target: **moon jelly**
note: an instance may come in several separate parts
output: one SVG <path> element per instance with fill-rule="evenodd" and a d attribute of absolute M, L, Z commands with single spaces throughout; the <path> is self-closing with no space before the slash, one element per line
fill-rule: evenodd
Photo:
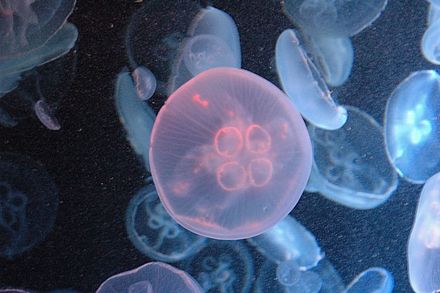
<path fill-rule="evenodd" d="M 120 293 L 124 292 L 131 293 L 168 293 L 172 292 L 187 293 L 201 293 L 202 291 L 199 285 L 192 277 L 185 272 L 165 263 L 157 262 L 150 262 L 135 269 L 118 274 L 111 277 L 102 283 L 96 292 L 99 293 Z"/>
<path fill-rule="evenodd" d="M 396 169 L 399 174 L 407 180 L 414 183 L 422 183 L 440 170 L 440 138 L 437 134 L 439 130 L 440 122 L 438 118 L 440 114 L 440 79 L 438 74 L 432 70 L 426 70 L 413 73 L 398 85 L 389 98 L 387 103 L 385 115 L 385 134 L 387 150 L 389 159 Z"/>
<path fill-rule="evenodd" d="M 436 21 L 431 24 L 425 32 L 423 36 L 421 46 L 422 52 L 425 58 L 430 62 L 439 66 L 440 62 L 440 43 L 439 39 L 440 35 L 440 21 Z"/>
<path fill-rule="evenodd" d="M 368 269 L 357 276 L 348 286 L 345 293 L 392 293 L 394 286 L 394 279 L 390 272 L 383 268 L 374 267 Z"/>
<path fill-rule="evenodd" d="M 397 187 L 397 175 L 387 159 L 382 128 L 371 116 L 357 108 L 347 106 L 348 114 L 348 121 L 341 129 L 330 131 L 317 128 L 311 125 L 309 131 L 313 146 L 314 159 L 311 176 L 307 187 L 308 191 L 313 192 L 318 191 L 327 198 L 349 207 L 357 209 L 371 209 L 385 202 Z"/>
<path fill-rule="evenodd" d="M 418 293 L 433 292 L 440 289 L 440 281 L 438 274 L 440 267 L 440 174 L 437 173 L 426 181 L 421 193 L 414 222 L 408 244 L 408 269 L 410 282 L 413 289 Z"/>
<path fill-rule="evenodd" d="M 172 94 L 160 111 L 153 127 L 150 150 L 151 171 L 160 198 L 166 209 L 177 222 L 194 233 L 217 239 L 240 239 L 255 236 L 270 228 L 287 215 L 297 203 L 304 189 L 311 167 L 311 145 L 303 120 L 284 94 L 270 82 L 248 71 L 232 68 L 214 68 L 198 75 Z"/>
<path fill-rule="evenodd" d="M 298 39 L 294 30 L 288 29 L 283 32 L 279 37 L 276 44 L 275 55 L 276 63 L 279 79 L 284 90 L 306 120 L 319 127 L 326 129 L 338 129 L 347 121 L 347 114 L 346 109 L 335 104 L 325 83 L 315 66 L 301 47 Z"/>
<path fill-rule="evenodd" d="M 147 68 L 143 66 L 139 66 L 133 71 L 132 75 L 138 96 L 141 100 L 147 100 L 151 98 L 155 92 L 157 83 L 154 74 Z"/>

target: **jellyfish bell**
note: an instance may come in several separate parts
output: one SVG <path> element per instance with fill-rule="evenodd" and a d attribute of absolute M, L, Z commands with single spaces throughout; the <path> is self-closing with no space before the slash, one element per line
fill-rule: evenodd
<path fill-rule="evenodd" d="M 304 122 L 285 94 L 268 81 L 248 71 L 232 68 L 214 68 L 197 75 L 171 95 L 160 111 L 153 127 L 150 146 L 150 163 L 152 175 L 160 198 L 165 208 L 176 221 L 189 230 L 200 235 L 218 239 L 241 239 L 256 236 L 274 225 L 291 211 L 298 201 L 303 191 L 311 169 L 311 144 Z"/>

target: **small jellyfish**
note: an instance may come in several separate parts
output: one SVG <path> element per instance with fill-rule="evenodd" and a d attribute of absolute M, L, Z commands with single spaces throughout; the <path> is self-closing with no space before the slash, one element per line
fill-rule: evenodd
<path fill-rule="evenodd" d="M 251 254 L 245 244 L 239 241 L 220 241 L 212 240 L 201 251 L 185 262 L 185 270 L 190 274 L 195 277 L 201 286 L 204 292 L 208 293 L 219 292 L 249 292 L 252 287 L 252 281 L 254 277 L 254 266 Z"/>
<path fill-rule="evenodd" d="M 248 238 L 262 233 L 274 225 L 291 211 L 298 201 L 304 189 L 311 167 L 311 145 L 305 125 L 299 114 L 282 92 L 268 81 L 248 71 L 232 68 L 214 68 L 199 74 L 171 95 L 160 111 L 153 127 L 150 149 L 150 162 L 152 175 L 160 198 L 165 208 L 177 222 L 192 232 L 211 238 L 228 240 Z"/>
<path fill-rule="evenodd" d="M 425 32 L 422 39 L 421 45 L 421 49 L 424 56 L 428 61 L 439 66 L 440 62 L 440 43 L 439 39 L 440 35 L 440 21 L 434 21 L 428 28 Z"/>
<path fill-rule="evenodd" d="M 135 269 L 118 274 L 111 277 L 104 281 L 97 290 L 96 293 L 120 293 L 124 292 L 131 293 L 168 293 L 172 292 L 187 293 L 201 293 L 202 290 L 197 282 L 189 275 L 185 272 L 165 263 L 157 262 L 150 262 Z"/>
<path fill-rule="evenodd" d="M 414 222 L 408 243 L 408 252 L 407 250 L 409 279 L 413 290 L 418 293 L 429 293 L 440 290 L 440 279 L 437 277 L 440 269 L 440 174 L 437 173 L 426 181 L 421 193 Z"/>
<path fill-rule="evenodd" d="M 310 192 L 319 192 L 329 199 L 351 208 L 360 209 L 371 209 L 385 202 L 397 187 L 398 182 L 396 173 L 387 158 L 382 128 L 371 116 L 357 108 L 347 106 L 348 114 L 347 123 L 340 129 L 333 131 L 320 129 L 309 125 L 309 132 L 312 142 L 314 159 L 311 176 L 306 189 Z"/>
<path fill-rule="evenodd" d="M 283 89 L 305 119 L 311 123 L 321 128 L 328 129 L 337 129 L 343 126 L 347 119 L 347 112 L 345 108 L 336 104 L 332 98 L 327 86 L 315 66 L 308 57 L 301 47 L 298 39 L 294 30 L 288 29 L 283 32 L 278 38 L 275 51 L 275 57 L 278 75 Z"/>
<path fill-rule="evenodd" d="M 378 267 L 374 267 L 368 269 L 357 276 L 355 278 L 347 287 L 344 293 L 392 293 L 394 286 L 394 279 L 391 273 L 386 270 L 386 269 Z"/>
<path fill-rule="evenodd" d="M 154 185 L 150 184 L 140 189 L 130 202 L 129 206 L 126 213 L 126 227 L 129 238 L 136 248 L 145 255 L 156 260 L 168 262 L 175 262 L 180 261 L 196 253 L 206 245 L 206 238 L 194 234 L 179 226 L 168 214 L 163 207 L 157 195 Z"/>
<path fill-rule="evenodd" d="M 390 161 L 394 166 L 400 176 L 413 183 L 422 183 L 440 170 L 440 137 L 437 135 L 440 122 L 438 118 L 440 114 L 440 79 L 438 73 L 432 70 L 425 70 L 413 73 L 399 84 L 389 98 L 386 106 L 384 127 L 385 127 L 386 150 Z"/>
<path fill-rule="evenodd" d="M 247 239 L 260 253 L 273 262 L 279 263 L 293 259 L 301 269 L 309 269 L 316 266 L 319 261 L 324 257 L 324 253 L 321 250 L 315 238 L 308 230 L 292 217 L 288 215 L 269 230 L 255 237 Z"/>
<path fill-rule="evenodd" d="M 142 100 L 146 100 L 150 99 L 153 95 L 156 89 L 157 84 L 156 79 L 153 73 L 147 68 L 143 66 L 139 66 L 133 71 L 132 76 L 138 97 Z"/>
<path fill-rule="evenodd" d="M 284 13 L 296 24 L 303 30 L 312 35 L 322 35 L 334 37 L 347 37 L 352 36 L 360 32 L 372 24 L 380 15 L 387 5 L 387 0 L 370 0 L 368 1 L 360 0 L 286 0 L 282 1 Z"/>
<path fill-rule="evenodd" d="M 43 125 L 47 127 L 48 129 L 53 130 L 59 130 L 61 127 L 58 121 L 54 115 L 53 114 L 48 104 L 43 100 L 38 100 L 35 104 L 34 108 L 37 116 Z"/>

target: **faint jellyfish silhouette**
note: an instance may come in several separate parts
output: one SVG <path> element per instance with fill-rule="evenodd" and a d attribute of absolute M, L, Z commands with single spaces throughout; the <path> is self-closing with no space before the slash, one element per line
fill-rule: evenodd
<path fill-rule="evenodd" d="M 47 104 L 44 100 L 38 100 L 35 104 L 34 108 L 35 112 L 41 123 L 49 129 L 52 130 L 59 130 L 61 127 L 58 121 Z"/>
<path fill-rule="evenodd" d="M 413 73 L 398 85 L 389 98 L 387 103 L 385 115 L 385 130 L 386 148 L 389 159 L 396 169 L 400 176 L 413 183 L 422 183 L 440 170 L 440 137 L 437 135 L 440 124 L 438 117 L 440 114 L 440 104 L 438 100 L 440 96 L 440 79 L 438 74 L 432 70 L 426 70 Z"/>
<path fill-rule="evenodd" d="M 227 240 L 248 238 L 262 233 L 274 225 L 291 211 L 298 201 L 308 178 L 311 165 L 311 146 L 304 123 L 299 114 L 281 91 L 268 81 L 248 71 L 232 68 L 214 68 L 200 74 L 173 93 L 161 109 L 154 125 L 151 138 L 150 157 L 151 172 L 161 200 L 165 208 L 177 222 L 194 233 L 213 238 Z"/>
<path fill-rule="evenodd" d="M 0 255 L 7 258 L 12 259 L 35 246 L 43 240 L 52 228 L 54 223 L 58 204 L 58 196 L 57 189 L 47 173 L 41 166 L 27 158 L 11 154 L 0 154 Z"/>
<path fill-rule="evenodd" d="M 372 24 L 380 15 L 387 5 L 387 0 L 372 0 L 368 1 L 358 0 L 357 1 L 347 0 L 286 0 L 282 1 L 284 13 L 290 18 L 292 22 L 298 25 L 303 30 L 312 35 L 322 35 L 334 37 L 347 37 L 352 36 L 360 32 Z"/>
<path fill-rule="evenodd" d="M 440 0 L 427 0 L 430 4 L 431 2 L 431 6 L 440 7 Z"/>
<path fill-rule="evenodd" d="M 167 213 L 163 207 L 157 195 L 154 185 L 150 184 L 140 189 L 130 202 L 126 215 L 126 226 L 129 238 L 136 248 L 141 252 L 152 259 L 169 262 L 175 262 L 180 261 L 196 253 L 206 245 L 206 238 L 194 234 L 179 226 Z"/>
<path fill-rule="evenodd" d="M 156 79 L 153 73 L 147 68 L 143 66 L 139 66 L 133 71 L 132 75 L 138 97 L 142 100 L 146 100 L 150 99 L 153 95 L 156 89 L 157 84 Z"/>
<path fill-rule="evenodd" d="M 439 66 L 440 62 L 440 41 L 438 40 L 440 35 L 440 21 L 437 20 L 432 23 L 425 32 L 422 39 L 421 45 L 421 49 L 424 56 L 428 61 Z"/>
<path fill-rule="evenodd" d="M 96 291 L 98 293 L 119 293 L 123 292 L 132 293 L 168 293 L 172 292 L 187 293 L 201 293 L 202 291 L 198 283 L 189 275 L 185 272 L 165 263 L 157 262 L 151 262 L 132 270 L 121 273 L 113 276 L 104 281 Z"/>
<path fill-rule="evenodd" d="M 317 128 L 311 125 L 309 131 L 313 147 L 314 159 L 311 176 L 306 189 L 310 192 L 318 192 L 330 199 L 348 207 L 359 209 L 371 209 L 385 202 L 397 187 L 398 182 L 397 175 L 387 159 L 382 128 L 371 116 L 357 108 L 347 106 L 348 114 L 348 121 L 341 129 L 330 131 Z"/>
<path fill-rule="evenodd" d="M 279 263 L 290 260 L 295 260 L 298 267 L 302 270 L 309 269 L 316 266 L 319 261 L 324 257 L 324 253 L 321 250 L 314 236 L 308 230 L 292 217 L 288 215 L 269 230 L 255 237 L 247 239 L 261 254 L 274 263 Z"/>
<path fill-rule="evenodd" d="M 414 291 L 419 293 L 426 292 L 437 292 L 440 288 L 440 282 L 438 275 L 440 264 L 440 174 L 437 173 L 426 181 L 421 193 L 414 222 L 411 233 L 409 238 L 407 255 L 408 257 L 408 269 L 410 282 Z"/>
<path fill-rule="evenodd" d="M 251 254 L 245 244 L 239 241 L 224 241 L 210 240 L 206 247 L 185 262 L 185 269 L 190 275 L 194 276 L 206 293 L 219 292 L 249 292 L 252 286 L 252 280 L 254 276 L 254 266 Z"/>
<path fill-rule="evenodd" d="M 428 16 L 427 21 L 428 27 L 434 24 L 440 17 L 440 0 L 439 2 L 439 6 L 433 4 L 429 5 Z M 430 2 L 429 0 L 428 2 Z"/>
<path fill-rule="evenodd" d="M 347 293 L 392 293 L 394 286 L 394 279 L 391 273 L 386 270 L 386 269 L 378 267 L 370 268 L 356 276 L 354 280 L 349 284 L 344 292 Z"/>
<path fill-rule="evenodd" d="M 337 129 L 343 126 L 347 119 L 347 112 L 345 108 L 336 104 L 332 98 L 327 86 L 315 66 L 301 47 L 298 39 L 294 30 L 288 29 L 283 32 L 278 38 L 275 51 L 275 57 L 278 75 L 283 89 L 305 119 L 311 123 L 321 128 L 328 129 Z"/>

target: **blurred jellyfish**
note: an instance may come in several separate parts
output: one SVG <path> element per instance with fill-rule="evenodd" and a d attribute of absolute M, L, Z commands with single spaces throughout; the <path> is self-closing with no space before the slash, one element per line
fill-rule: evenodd
<path fill-rule="evenodd" d="M 398 85 L 389 98 L 387 103 L 385 115 L 385 136 L 388 156 L 398 173 L 407 180 L 414 183 L 422 183 L 440 170 L 440 138 L 437 134 L 440 123 L 439 117 L 440 113 L 440 79 L 438 73 L 432 70 L 426 70 L 413 73 Z"/>
<path fill-rule="evenodd" d="M 303 30 L 312 35 L 322 35 L 334 37 L 347 37 L 355 35 L 372 24 L 380 15 L 387 5 L 387 0 L 371 0 L 367 1 L 361 0 L 286 0 L 282 2 L 285 14 L 296 24 Z"/>
<path fill-rule="evenodd" d="M 357 276 L 348 286 L 344 293 L 392 293 L 394 286 L 394 281 L 393 277 L 390 272 L 383 268 L 378 267 L 374 267 L 368 269 Z"/>
<path fill-rule="evenodd" d="M 300 269 L 309 269 L 316 266 L 319 261 L 324 257 L 324 253 L 321 250 L 314 236 L 303 226 L 292 217 L 288 215 L 269 230 L 255 237 L 247 239 L 251 244 L 255 246 L 258 251 L 274 263 L 279 263 L 290 260 L 294 260 Z"/>
<path fill-rule="evenodd" d="M 211 240 L 204 248 L 185 263 L 185 269 L 190 275 L 194 276 L 206 293 L 219 292 L 249 292 L 252 286 L 252 282 L 254 275 L 254 266 L 251 254 L 245 244 L 239 241 L 221 241 Z"/>
<path fill-rule="evenodd" d="M 167 264 L 159 262 L 151 262 L 132 270 L 121 273 L 113 276 L 104 281 L 97 290 L 96 293 L 120 293 L 124 292 L 131 293 L 169 293 L 173 292 L 186 293 L 201 293 L 202 291 L 198 283 L 189 275 L 187 273 Z"/>
<path fill-rule="evenodd" d="M 421 46 L 422 52 L 425 58 L 430 62 L 439 66 L 440 62 L 440 43 L 439 39 L 440 35 L 440 21 L 437 20 L 432 23 L 425 32 L 423 36 Z"/>
<path fill-rule="evenodd" d="M 278 38 L 275 51 L 275 56 L 278 75 L 283 89 L 305 119 L 311 123 L 321 128 L 328 129 L 337 129 L 343 126 L 347 119 L 347 112 L 345 108 L 336 104 L 332 98 L 327 86 L 315 66 L 301 47 L 298 39 L 294 30 L 288 29 L 283 32 Z"/>
<path fill-rule="evenodd" d="M 371 116 L 357 108 L 347 106 L 348 114 L 348 121 L 341 129 L 334 131 L 325 130 L 310 126 L 309 133 L 312 141 L 314 157 L 311 176 L 306 189 L 310 192 L 319 192 L 326 197 L 348 207 L 359 209 L 371 209 L 385 202 L 396 188 L 398 183 L 397 175 L 387 159 L 382 128 Z"/>
<path fill-rule="evenodd" d="M 430 6 L 429 4 L 428 17 L 428 22 L 427 20 L 428 27 L 434 24 L 440 17 L 440 0 L 439 2 L 439 6 L 431 4 Z"/>
<path fill-rule="evenodd" d="M 161 200 L 165 208 L 177 222 L 192 232 L 208 237 L 227 240 L 249 238 L 262 233 L 270 228 L 287 215 L 297 203 L 304 189 L 311 166 L 311 145 L 304 123 L 299 114 L 281 91 L 268 81 L 248 71 L 232 68 L 215 68 L 198 75 L 175 92 L 161 109 L 154 125 L 151 138 L 150 155 L 151 172 Z"/>
<path fill-rule="evenodd" d="M 156 192 L 154 185 L 150 184 L 140 189 L 130 202 L 126 215 L 126 226 L 129 238 L 135 247 L 141 252 L 152 259 L 169 262 L 175 262 L 180 261 L 198 252 L 201 248 L 205 246 L 206 238 L 198 236 L 188 231 L 180 226 L 170 217 L 161 204 Z"/>
<path fill-rule="evenodd" d="M 142 100 L 147 100 L 152 97 L 156 89 L 157 83 L 154 74 L 147 68 L 142 66 L 138 66 L 133 72 L 132 75 L 134 82 L 134 83 L 138 97 Z"/>
<path fill-rule="evenodd" d="M 54 223 L 58 204 L 58 196 L 57 189 L 47 173 L 41 166 L 27 158 L 11 154 L 0 154 L 0 255 L 7 258 L 12 259 L 35 246 L 43 240 L 52 228 Z"/>
<path fill-rule="evenodd" d="M 415 292 L 419 293 L 432 292 L 440 290 L 440 280 L 437 275 L 440 269 L 440 174 L 437 173 L 426 181 L 421 193 L 414 222 L 408 244 L 408 268 L 410 283 Z"/>
<path fill-rule="evenodd" d="M 117 77 L 115 93 L 115 102 L 119 117 L 127 133 L 127 138 L 135 152 L 142 157 L 147 170 L 150 171 L 149 156 L 150 136 L 154 121 L 156 116 L 154 112 L 145 101 L 139 99 L 133 80 L 128 71 L 124 70 Z"/>

